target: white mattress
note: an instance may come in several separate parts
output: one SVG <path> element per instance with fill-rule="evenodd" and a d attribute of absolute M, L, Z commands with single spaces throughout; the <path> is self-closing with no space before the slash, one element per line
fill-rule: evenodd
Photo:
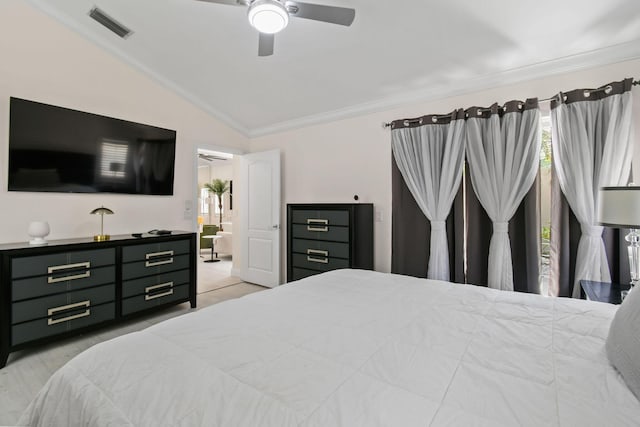
<path fill-rule="evenodd" d="M 339 270 L 221 303 L 97 345 L 76 357 L 55 373 L 24 414 L 21 424 L 52 426 L 276 426 L 490 426 L 637 426 L 640 422 L 640 404 L 607 361 L 604 344 L 616 306 L 594 302 L 551 298 L 358 270 Z"/>

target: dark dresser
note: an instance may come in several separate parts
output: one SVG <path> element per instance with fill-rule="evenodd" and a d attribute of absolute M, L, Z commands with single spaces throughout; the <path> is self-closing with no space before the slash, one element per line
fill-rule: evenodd
<path fill-rule="evenodd" d="M 138 313 L 145 313 L 171 305 L 186 302 L 196 307 L 196 234 L 188 232 L 174 232 L 170 235 L 145 235 L 137 239 L 129 235 L 112 236 L 109 241 L 95 242 L 90 238 L 84 238 L 49 241 L 47 245 L 33 246 L 26 243 L 0 244 L 0 367 L 4 367 L 10 352 L 41 343 L 53 341 L 101 326 L 114 323 Z"/>
<path fill-rule="evenodd" d="M 292 281 L 330 270 L 346 268 L 373 269 L 373 204 L 287 204 L 287 281 Z"/>

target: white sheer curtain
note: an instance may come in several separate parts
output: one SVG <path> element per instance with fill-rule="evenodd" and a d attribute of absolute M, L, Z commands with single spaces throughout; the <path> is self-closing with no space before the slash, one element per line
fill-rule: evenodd
<path fill-rule="evenodd" d="M 467 110 L 469 117 L 466 122 L 466 150 L 472 184 L 477 197 L 493 223 L 493 233 L 489 244 L 488 265 L 488 286 L 492 288 L 513 291 L 513 272 L 510 241 L 508 233 L 508 222 L 535 180 L 539 166 L 539 154 L 541 141 L 539 126 L 539 112 L 537 99 L 529 99 L 525 102 L 509 101 L 502 110 L 496 103 L 488 109 L 474 108 Z"/>
<path fill-rule="evenodd" d="M 392 149 L 395 160 L 406 184 L 420 209 L 431 222 L 430 259 L 429 257 L 427 278 L 450 281 L 449 255 L 445 223 L 461 181 L 464 158 L 464 112 L 460 109 L 447 116 L 425 116 L 412 126 L 408 120 L 405 128 L 392 128 Z"/>
<path fill-rule="evenodd" d="M 582 232 L 578 247 L 572 296 L 580 299 L 580 289 L 579 280 L 584 279 L 607 282 L 611 281 L 609 268 L 602 235 L 603 227 L 597 224 L 598 193 L 600 187 L 626 185 L 629 178 L 633 153 L 631 108 L 632 104 L 631 89 L 632 78 L 619 82 L 615 82 L 596 90 L 575 90 L 565 94 L 561 93 L 552 102 L 552 143 L 554 166 L 556 170 L 560 187 L 577 219 L 580 223 Z"/>

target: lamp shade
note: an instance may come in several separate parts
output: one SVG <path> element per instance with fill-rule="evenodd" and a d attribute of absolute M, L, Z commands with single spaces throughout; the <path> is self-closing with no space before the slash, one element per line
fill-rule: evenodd
<path fill-rule="evenodd" d="M 600 190 L 599 210 L 598 221 L 600 225 L 616 228 L 620 228 L 635 229 L 640 228 L 640 187 L 636 186 L 627 186 L 623 187 L 602 187 Z"/>
<path fill-rule="evenodd" d="M 110 209 L 103 206 L 92 210 L 90 213 L 91 214 L 102 214 L 100 215 L 109 214 L 114 214 L 114 212 Z"/>

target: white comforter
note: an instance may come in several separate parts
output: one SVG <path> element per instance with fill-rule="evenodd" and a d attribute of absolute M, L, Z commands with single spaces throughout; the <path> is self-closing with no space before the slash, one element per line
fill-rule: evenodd
<path fill-rule="evenodd" d="M 365 271 L 338 270 L 206 308 L 95 346 L 76 357 L 53 376 L 22 417 L 23 424 L 51 426 L 306 426 L 516 426 L 637 426 L 640 422 L 640 405 L 608 361 L 603 347 L 616 306 L 606 304 L 537 296 Z"/>

